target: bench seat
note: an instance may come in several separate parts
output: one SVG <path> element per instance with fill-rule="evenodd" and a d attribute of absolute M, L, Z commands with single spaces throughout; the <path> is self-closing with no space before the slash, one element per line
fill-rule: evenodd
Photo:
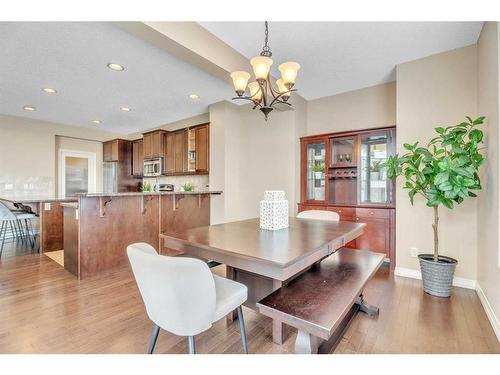
<path fill-rule="evenodd" d="M 299 330 L 296 343 L 296 353 L 314 353 L 318 351 L 320 342 L 330 340 L 339 329 L 344 329 L 358 310 L 374 315 L 378 313 L 378 309 L 366 305 L 362 298 L 362 293 L 365 286 L 383 263 L 385 255 L 364 250 L 358 250 L 342 248 L 311 269 L 294 279 L 257 303 L 257 307 L 262 314 L 279 320 Z"/>

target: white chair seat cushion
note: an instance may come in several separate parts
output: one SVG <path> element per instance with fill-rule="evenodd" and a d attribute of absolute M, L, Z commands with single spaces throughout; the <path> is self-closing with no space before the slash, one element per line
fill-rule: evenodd
<path fill-rule="evenodd" d="M 244 303 L 247 299 L 247 287 L 242 284 L 213 274 L 216 291 L 216 305 L 215 314 L 213 322 L 216 322 Z"/>

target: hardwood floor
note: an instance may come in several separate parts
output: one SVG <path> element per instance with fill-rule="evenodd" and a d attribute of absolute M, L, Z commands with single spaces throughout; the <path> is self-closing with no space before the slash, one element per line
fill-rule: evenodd
<path fill-rule="evenodd" d="M 0 260 L 0 353 L 145 353 L 152 325 L 147 316 L 131 272 L 128 267 L 80 281 L 47 257 L 35 255 L 24 255 Z M 367 301 L 380 307 L 380 317 L 373 319 L 364 314 L 357 314 L 334 353 L 500 353 L 500 347 L 478 298 L 474 291 L 455 288 L 451 299 L 442 299 L 423 294 L 419 280 L 394 277 L 385 266 L 366 287 L 365 296 Z M 292 353 L 296 331 L 286 328 L 286 339 L 282 347 L 273 343 L 271 320 L 244 308 L 249 348 L 250 353 Z M 225 320 L 217 322 L 210 330 L 196 337 L 197 352 L 202 353 L 242 353 L 237 321 L 227 326 Z M 187 353 L 187 339 L 161 331 L 155 353 Z M 221 274 L 224 270 L 219 266 L 214 272 Z"/>

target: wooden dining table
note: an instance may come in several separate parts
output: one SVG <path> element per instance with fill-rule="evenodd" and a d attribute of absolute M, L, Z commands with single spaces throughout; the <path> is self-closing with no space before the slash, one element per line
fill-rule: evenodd
<path fill-rule="evenodd" d="M 258 218 L 200 227 L 173 233 L 161 233 L 160 238 L 164 240 L 165 247 L 194 256 L 215 261 L 226 265 L 226 277 L 245 284 L 248 289 L 248 298 L 245 305 L 257 311 L 256 303 L 307 270 L 349 242 L 363 234 L 365 224 L 345 221 L 331 221 L 304 219 L 289 217 L 289 228 L 273 231 L 260 229 Z M 283 343 L 283 322 L 273 319 L 273 341 L 278 344 Z M 232 315 L 227 318 L 231 320 L 236 318 Z"/>

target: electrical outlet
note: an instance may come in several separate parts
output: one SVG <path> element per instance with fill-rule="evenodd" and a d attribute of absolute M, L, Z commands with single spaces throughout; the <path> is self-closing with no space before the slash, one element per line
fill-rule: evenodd
<path fill-rule="evenodd" d="M 416 258 L 418 255 L 418 248 L 414 247 L 413 247 L 411 248 L 410 249 L 410 256 Z"/>

